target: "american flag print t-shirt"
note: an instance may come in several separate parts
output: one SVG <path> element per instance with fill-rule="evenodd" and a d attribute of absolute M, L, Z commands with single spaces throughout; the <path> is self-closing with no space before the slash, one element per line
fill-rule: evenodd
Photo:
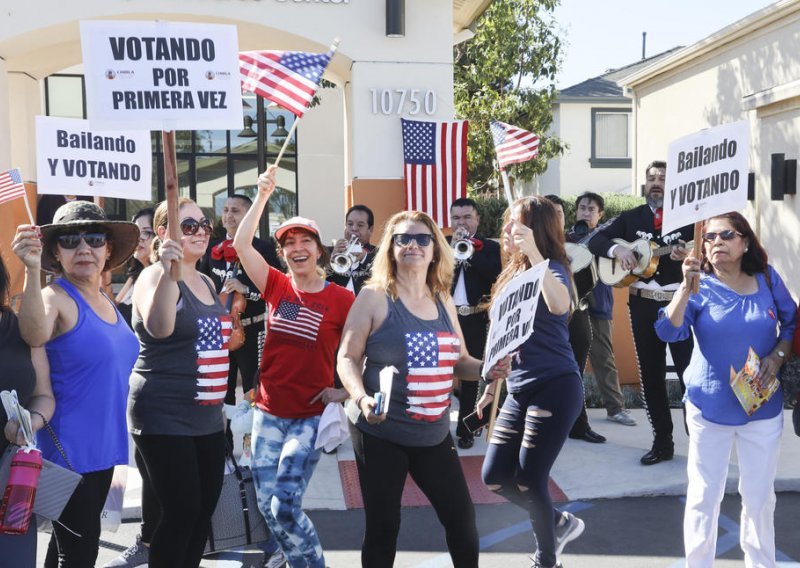
<path fill-rule="evenodd" d="M 320 325 L 324 314 L 301 304 L 284 299 L 281 300 L 270 321 L 270 332 L 282 332 L 312 341 L 316 341 Z"/>
<path fill-rule="evenodd" d="M 406 412 L 412 419 L 428 422 L 433 422 L 441 418 L 450 406 L 450 397 L 453 386 L 454 366 L 460 356 L 460 341 L 457 335 L 451 332 L 441 332 L 424 331 L 405 333 L 407 372 L 407 401 Z"/>
<path fill-rule="evenodd" d="M 197 355 L 197 393 L 195 399 L 200 405 L 217 405 L 222 404 L 227 390 L 227 384 L 229 369 L 229 353 L 228 348 L 232 327 L 232 318 L 228 315 L 221 316 L 202 316 L 197 318 L 197 337 L 195 348 Z"/>

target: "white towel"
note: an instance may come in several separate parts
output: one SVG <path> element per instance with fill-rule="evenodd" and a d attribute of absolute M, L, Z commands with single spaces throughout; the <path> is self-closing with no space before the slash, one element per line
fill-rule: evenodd
<path fill-rule="evenodd" d="M 349 435 L 347 420 L 343 406 L 339 403 L 331 403 L 327 404 L 321 417 L 314 449 L 322 448 L 328 452 L 332 451 L 347 439 Z"/>

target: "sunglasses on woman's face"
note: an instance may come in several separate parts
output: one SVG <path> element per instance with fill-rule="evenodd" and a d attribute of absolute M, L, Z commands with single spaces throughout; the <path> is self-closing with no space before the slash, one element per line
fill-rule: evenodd
<path fill-rule="evenodd" d="M 58 235 L 57 239 L 60 247 L 67 250 L 76 249 L 79 245 L 81 240 L 84 240 L 89 247 L 94 248 L 100 248 L 107 244 L 107 235 L 104 233 L 97 233 L 79 232 L 77 233 L 70 233 Z"/>
<path fill-rule="evenodd" d="M 420 247 L 425 247 L 431 244 L 432 240 L 432 234 L 424 233 L 399 233 L 392 236 L 395 245 L 405 247 L 410 246 L 412 241 L 416 243 Z"/>
<path fill-rule="evenodd" d="M 187 236 L 191 236 L 196 234 L 201 227 L 205 233 L 210 233 L 212 229 L 211 222 L 205 218 L 200 219 L 199 221 L 193 218 L 185 218 L 180 223 L 180 228 L 183 235 Z"/>
<path fill-rule="evenodd" d="M 727 229 L 719 232 L 707 232 L 702 235 L 704 241 L 710 242 L 714 242 L 718 236 L 724 241 L 729 241 L 738 236 L 740 237 L 744 235 L 736 231 L 731 229 Z"/>
<path fill-rule="evenodd" d="M 154 237 L 155 236 L 155 232 L 151 230 L 147 229 L 140 230 L 139 241 L 146 241 Z"/>

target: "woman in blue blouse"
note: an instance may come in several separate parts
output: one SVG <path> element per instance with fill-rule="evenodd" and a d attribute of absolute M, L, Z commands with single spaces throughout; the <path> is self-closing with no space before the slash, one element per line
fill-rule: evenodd
<path fill-rule="evenodd" d="M 776 472 L 783 422 L 781 390 L 749 416 L 730 387 L 731 368 L 738 372 L 745 364 L 750 347 L 760 357 L 760 369 L 755 380 L 762 381 L 776 375 L 788 356 L 795 327 L 795 304 L 778 273 L 767 262 L 767 254 L 744 217 L 740 213 L 732 212 L 709 219 L 704 226 L 702 259 L 688 258 L 683 263 L 684 281 L 656 324 L 656 332 L 662 340 L 670 342 L 685 339 L 693 330 L 698 346 L 684 375 L 686 383 L 686 413 L 689 432 L 688 483 L 684 523 L 684 543 L 688 568 L 712 566 L 715 554 L 719 511 L 724 491 L 731 450 L 735 441 L 740 474 L 739 489 L 742 501 L 740 545 L 744 553 L 746 566 L 775 566 L 774 519 L 775 497 L 773 485 Z M 699 279 L 699 292 L 693 294 L 692 289 Z"/>

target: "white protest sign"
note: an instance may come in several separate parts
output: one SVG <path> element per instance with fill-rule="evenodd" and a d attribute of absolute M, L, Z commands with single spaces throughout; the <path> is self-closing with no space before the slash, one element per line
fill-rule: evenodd
<path fill-rule="evenodd" d="M 541 290 L 541 283 L 550 263 L 545 260 L 513 278 L 504 288 L 500 294 L 493 302 L 489 312 L 490 322 L 482 374 L 485 377 L 494 364 L 513 351 L 530 337 L 534 330 L 534 320 Z"/>
<path fill-rule="evenodd" d="M 41 116 L 36 116 L 37 156 L 37 190 L 39 194 L 82 195 L 147 200 L 151 199 L 151 178 L 152 158 L 150 132 L 133 130 L 118 131 L 92 130 L 89 121 L 84 120 Z"/>
<path fill-rule="evenodd" d="M 669 145 L 664 196 L 662 235 L 685 226 L 707 219 L 716 215 L 744 209 L 747 203 L 750 139 L 749 122 L 743 121 L 710 128 L 676 140 Z"/>
<path fill-rule="evenodd" d="M 87 114 L 94 128 L 118 128 L 156 130 L 190 130 L 207 129 L 228 130 L 242 127 L 242 107 L 236 26 L 227 25 L 127 21 L 81 21 L 80 26 L 86 88 Z"/>

